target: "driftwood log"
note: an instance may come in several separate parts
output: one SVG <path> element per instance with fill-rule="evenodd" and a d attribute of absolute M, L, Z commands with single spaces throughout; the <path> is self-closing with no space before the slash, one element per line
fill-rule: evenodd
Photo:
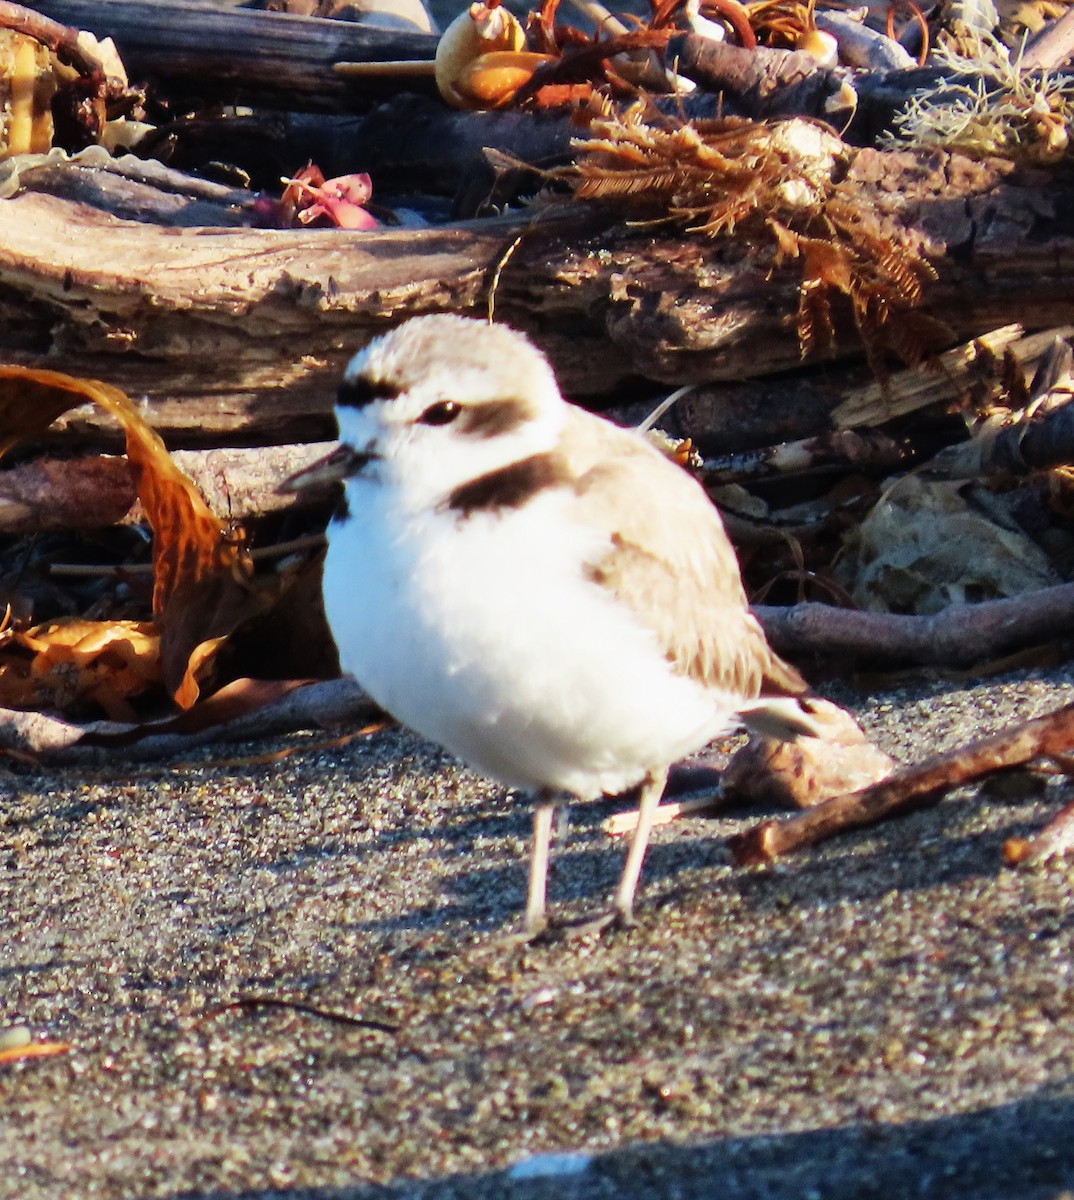
<path fill-rule="evenodd" d="M 793 265 L 772 270 L 771 253 L 664 229 L 638 230 L 613 212 L 580 202 L 447 226 L 373 231 L 174 228 L 120 218 L 82 202 L 25 190 L 0 204 L 0 351 L 5 360 L 104 378 L 150 401 L 150 417 L 175 445 L 278 443 L 331 437 L 328 406 L 342 363 L 367 338 L 408 316 L 442 309 L 484 314 L 494 295 L 497 317 L 525 329 L 549 352 L 568 393 L 598 404 L 612 394 L 774 374 L 802 365 L 794 325 L 799 277 Z M 1074 320 L 1074 190 L 1069 179 L 1020 174 L 1007 164 L 861 150 L 851 166 L 852 177 L 885 197 L 893 219 L 926 241 L 939 278 L 925 290 L 922 311 L 936 318 L 938 334 L 948 345 L 1017 319 L 1030 326 Z M 860 338 L 848 320 L 837 332 L 830 358 L 861 355 Z M 65 427 L 89 428 L 82 410 Z"/>
<path fill-rule="evenodd" d="M 1074 624 L 1074 583 L 1066 583 L 1016 596 L 969 605 L 953 605 L 933 615 L 859 611 L 808 601 L 787 607 L 759 606 L 754 609 L 775 649 L 794 658 L 812 655 L 842 663 L 866 661 L 900 665 L 962 667 L 1000 657 L 1032 645 L 1067 641 Z"/>
<path fill-rule="evenodd" d="M 330 438 L 329 402 L 343 362 L 368 337 L 413 314 L 449 309 L 482 315 L 495 302 L 497 316 L 527 330 L 551 356 L 567 392 L 599 407 L 614 395 L 646 397 L 684 383 L 736 381 L 775 376 L 802 366 L 794 323 L 800 277 L 794 264 L 773 269 L 771 248 L 685 235 L 673 228 L 631 228 L 624 213 L 571 203 L 492 219 L 366 232 L 249 229 L 249 198 L 166 171 L 136 183 L 96 167 L 67 164 L 25 171 L 0 208 L 0 357 L 100 377 L 148 399 L 150 417 L 174 447 L 285 443 Z M 235 144 L 277 139 L 264 173 L 271 177 L 285 158 L 294 172 L 311 155 L 328 174 L 368 169 L 378 191 L 451 191 L 483 165 L 483 147 L 502 147 L 535 162 L 566 153 L 573 130 L 567 118 L 527 113 L 459 113 L 404 95 L 360 117 L 381 86 L 341 78 L 335 62 L 431 57 L 433 36 L 167 0 L 43 0 L 42 13 L 115 39 L 132 75 L 164 90 L 194 88 L 210 101 L 259 100 L 278 111 L 218 126 Z M 849 167 L 852 180 L 881 198 L 895 223 L 926 245 L 939 277 L 925 292 L 923 311 L 937 320 L 935 350 L 1017 319 L 1028 327 L 1072 319 L 1071 257 L 1074 189 L 1069 178 L 950 156 L 883 153 L 863 148 Z M 668 52 L 711 90 L 710 103 L 729 96 L 754 113 L 820 112 L 848 72 L 820 72 L 801 55 L 721 47 L 679 34 Z M 868 125 L 931 76 L 926 72 L 856 73 L 857 122 Z M 87 410 L 60 423 L 98 449 L 119 446 Z M 830 397 L 823 397 L 813 417 L 797 412 L 790 437 L 807 438 L 829 429 Z M 826 355 L 829 361 L 860 357 L 862 341 L 846 319 Z"/>
<path fill-rule="evenodd" d="M 432 60 L 437 37 L 428 33 L 376 26 L 376 10 L 392 12 L 389 0 L 355 0 L 355 8 L 372 10 L 367 24 L 256 11 L 227 4 L 200 3 L 194 6 L 179 0 L 38 0 L 34 9 L 57 21 L 115 40 L 131 77 L 151 81 L 163 94 L 192 101 L 258 104 L 296 112 L 364 112 L 373 100 L 406 90 L 436 95 L 428 73 L 417 69 L 388 76 L 375 72 L 348 74 L 335 69 L 339 62 L 375 63 Z M 808 115 L 846 125 L 848 140 L 867 145 L 915 90 L 943 82 L 942 67 L 857 71 L 844 66 L 822 67 L 808 54 L 761 47 L 748 49 L 688 33 L 675 33 L 666 46 L 665 57 L 680 73 L 697 82 L 723 111 L 755 116 Z M 1034 65 L 1051 69 L 1063 65 L 1067 54 L 1062 44 L 1050 52 L 1044 43 L 1035 48 Z M 851 103 L 846 100 L 848 86 L 855 96 Z M 836 115 L 845 109 L 845 122 Z"/>
<path fill-rule="evenodd" d="M 167 91 L 208 100 L 253 103 L 310 111 L 345 111 L 368 105 L 371 96 L 389 96 L 398 90 L 398 80 L 369 81 L 360 88 L 333 71 L 335 62 L 431 59 L 438 39 L 434 34 L 370 27 L 358 23 L 169 0 L 111 0 L 104 6 L 92 0 L 45 0 L 33 7 L 53 20 L 115 40 L 131 79 L 150 80 Z"/>

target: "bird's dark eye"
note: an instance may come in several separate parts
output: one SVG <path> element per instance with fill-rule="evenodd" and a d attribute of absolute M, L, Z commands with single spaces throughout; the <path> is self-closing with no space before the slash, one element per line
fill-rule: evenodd
<path fill-rule="evenodd" d="M 432 405 L 423 412 L 419 419 L 419 423 L 431 426 L 441 426 L 449 424 L 455 420 L 462 411 L 462 406 L 454 401 L 442 401 Z"/>

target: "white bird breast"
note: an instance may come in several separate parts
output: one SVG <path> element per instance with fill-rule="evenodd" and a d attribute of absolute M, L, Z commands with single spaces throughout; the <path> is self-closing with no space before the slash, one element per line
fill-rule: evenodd
<path fill-rule="evenodd" d="M 331 528 L 324 583 L 325 605 L 344 667 L 392 715 L 492 777 L 514 787 L 563 789 L 583 798 L 625 790 L 652 770 L 696 749 L 734 724 L 735 700 L 672 670 L 655 635 L 601 586 L 587 579 L 583 567 L 609 545 L 609 533 L 570 521 L 569 492 L 549 488 L 518 509 L 462 517 L 436 508 L 406 516 L 393 490 L 381 480 L 357 478 L 346 486 L 350 519 Z"/>

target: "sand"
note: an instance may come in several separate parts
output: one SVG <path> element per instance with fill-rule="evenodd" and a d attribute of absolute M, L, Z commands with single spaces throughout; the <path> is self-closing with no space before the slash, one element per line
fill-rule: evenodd
<path fill-rule="evenodd" d="M 524 900 L 527 805 L 398 729 L 325 752 L 310 733 L 259 746 L 214 747 L 191 766 L 40 773 L 17 767 L 0 779 L 0 881 L 5 929 L 0 947 L 0 1025 L 72 1046 L 67 1054 L 0 1066 L 0 1197 L 20 1198 L 477 1196 L 546 1197 L 1057 1197 L 1074 1184 L 1074 863 L 1026 871 L 1002 866 L 1003 839 L 1032 832 L 1063 803 L 1064 783 L 1024 775 L 951 797 L 938 807 L 752 870 L 730 866 L 723 840 L 759 817 L 742 811 L 658 829 L 640 888 L 637 928 L 590 942 L 556 941 L 521 950 L 502 946 Z M 879 744 L 905 761 L 1054 708 L 1074 698 L 1074 671 L 1056 670 L 970 684 L 935 683 L 850 697 Z M 567 840 L 556 847 L 551 897 L 559 916 L 597 908 L 616 880 L 621 850 L 599 828 L 614 804 L 574 808 Z M 223 1007 L 243 997 L 287 999 L 383 1024 L 375 1029 L 274 1006 Z M 247 765 L 226 759 L 297 746 L 291 758 Z"/>

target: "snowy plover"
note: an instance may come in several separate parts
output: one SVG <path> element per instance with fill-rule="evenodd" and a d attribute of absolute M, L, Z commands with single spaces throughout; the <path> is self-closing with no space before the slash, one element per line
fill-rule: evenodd
<path fill-rule="evenodd" d="M 336 453 L 286 482 L 289 491 L 328 477 L 345 481 L 347 514 L 330 527 L 323 596 L 342 664 L 389 713 L 482 772 L 537 796 L 524 933 L 533 936 L 545 926 L 548 853 L 556 797 L 563 792 L 583 800 L 640 786 L 639 816 L 610 912 L 592 925 L 629 921 L 643 855 L 670 764 L 740 723 L 789 736 L 812 726 L 795 698 L 807 690 L 801 676 L 772 652 L 747 604 L 735 555 L 717 512 L 699 485 L 642 438 L 563 401 L 548 361 L 522 334 L 447 314 L 412 319 L 359 352 L 346 369 L 336 405 L 342 443 Z"/>

